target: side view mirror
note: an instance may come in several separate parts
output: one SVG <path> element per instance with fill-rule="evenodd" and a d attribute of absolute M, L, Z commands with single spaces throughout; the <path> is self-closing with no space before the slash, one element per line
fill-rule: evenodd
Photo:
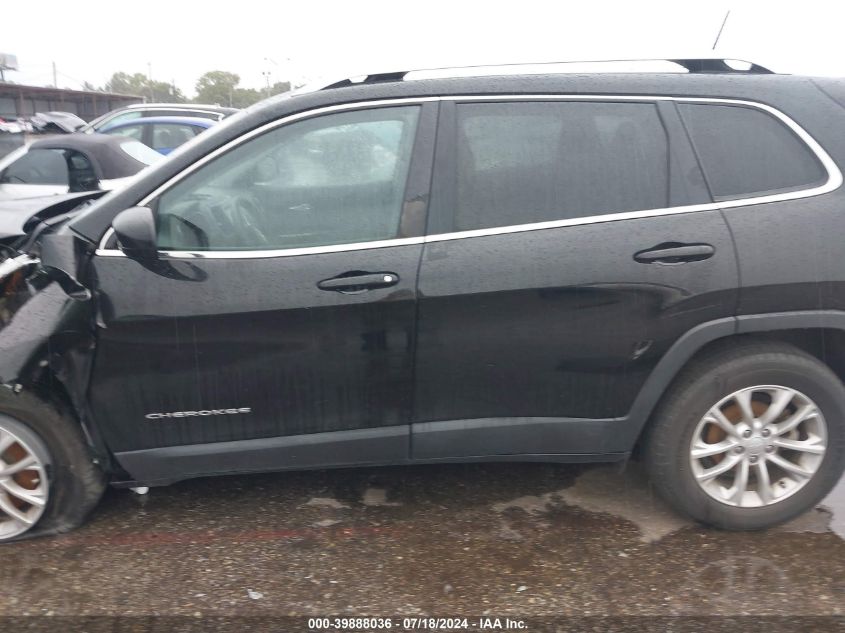
<path fill-rule="evenodd" d="M 152 210 L 148 207 L 132 207 L 121 212 L 114 219 L 112 223 L 120 250 L 125 253 L 127 257 L 143 262 L 156 261 L 158 254 L 156 240 L 157 239 L 155 221 Z"/>

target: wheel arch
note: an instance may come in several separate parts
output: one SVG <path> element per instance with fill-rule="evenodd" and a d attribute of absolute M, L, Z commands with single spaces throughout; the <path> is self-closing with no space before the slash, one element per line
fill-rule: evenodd
<path fill-rule="evenodd" d="M 636 449 L 656 408 L 682 370 L 705 355 L 712 353 L 725 346 L 764 341 L 789 343 L 815 357 L 826 365 L 845 383 L 845 311 L 820 310 L 748 315 L 725 318 L 700 324 L 683 335 L 663 356 L 652 371 L 637 396 L 626 418 L 631 446 Z"/>

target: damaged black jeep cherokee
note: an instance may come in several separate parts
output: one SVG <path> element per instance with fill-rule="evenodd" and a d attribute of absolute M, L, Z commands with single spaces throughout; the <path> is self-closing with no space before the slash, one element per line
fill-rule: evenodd
<path fill-rule="evenodd" d="M 81 523 L 106 486 L 155 486 L 199 476 L 272 470 L 459 461 L 615 461 L 636 453 L 646 462 L 653 485 L 677 510 L 717 527 L 754 530 L 785 521 L 815 505 L 839 479 L 845 457 L 845 191 L 845 81 L 776 75 L 754 64 L 742 71 L 718 60 L 676 60 L 688 73 L 527 74 L 417 79 L 396 73 L 342 81 L 324 89 L 265 101 L 191 142 L 121 190 L 80 206 L 49 202 L 26 223 L 15 249 L 0 266 L 0 540 L 64 531 Z"/>

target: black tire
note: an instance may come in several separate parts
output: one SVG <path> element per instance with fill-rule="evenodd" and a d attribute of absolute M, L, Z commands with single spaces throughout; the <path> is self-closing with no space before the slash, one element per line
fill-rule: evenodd
<path fill-rule="evenodd" d="M 845 387 L 837 376 L 819 360 L 788 344 L 761 342 L 743 342 L 732 348 L 725 348 L 697 359 L 681 372 L 661 402 L 653 417 L 644 440 L 644 456 L 651 486 L 674 508 L 700 522 L 724 529 L 751 530 L 767 528 L 787 521 L 814 507 L 837 483 L 845 467 Z M 699 422 L 709 409 L 725 397 L 739 390 L 758 385 L 779 385 L 800 391 L 816 404 L 827 424 L 827 448 L 822 461 L 812 478 L 794 494 L 770 505 L 759 507 L 739 507 L 720 502 L 707 494 L 695 480 L 690 463 L 690 448 L 693 434 Z"/>
<path fill-rule="evenodd" d="M 93 461 L 78 424 L 58 408 L 27 393 L 22 393 L 3 403 L 0 409 L 0 425 L 5 425 L 30 437 L 36 438 L 33 442 L 47 452 L 47 470 L 49 482 L 49 497 L 42 516 L 34 526 L 21 535 L 0 541 L 2 543 L 40 536 L 67 532 L 81 525 L 101 497 L 105 488 L 105 478 L 101 470 Z"/>

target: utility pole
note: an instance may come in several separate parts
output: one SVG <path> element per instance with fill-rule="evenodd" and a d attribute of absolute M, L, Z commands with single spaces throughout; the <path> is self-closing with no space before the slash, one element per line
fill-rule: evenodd
<path fill-rule="evenodd" d="M 155 100 L 153 90 L 152 78 L 151 67 L 151 62 L 148 62 L 148 81 L 150 97 L 150 102 L 153 102 Z"/>
<path fill-rule="evenodd" d="M 270 96 L 270 77 L 271 73 L 268 71 L 262 71 L 262 74 L 265 78 L 266 85 L 265 94 L 265 98 Z"/>
<path fill-rule="evenodd" d="M 58 89 L 57 80 L 57 70 L 55 61 L 53 61 L 52 64 L 53 86 Z"/>
<path fill-rule="evenodd" d="M 292 62 L 290 57 L 285 57 L 285 72 L 289 75 L 286 81 L 290 87 L 288 88 L 292 90 L 294 86 L 292 76 Z M 268 57 L 264 57 L 264 60 L 270 63 L 279 68 L 279 64 L 274 60 Z"/>

